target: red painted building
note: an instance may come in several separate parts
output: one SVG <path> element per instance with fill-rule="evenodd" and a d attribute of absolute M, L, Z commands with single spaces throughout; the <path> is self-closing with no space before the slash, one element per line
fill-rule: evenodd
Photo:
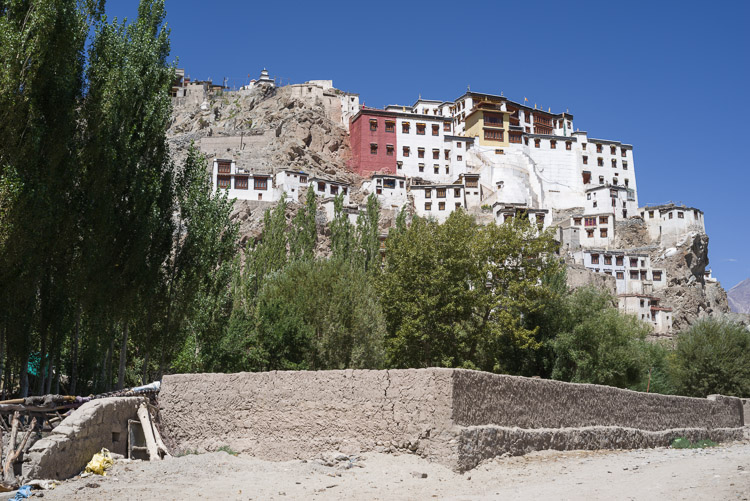
<path fill-rule="evenodd" d="M 352 161 L 350 167 L 354 172 L 364 177 L 369 177 L 373 172 L 381 173 L 396 174 L 397 168 L 397 160 L 396 120 L 392 113 L 378 110 L 364 108 L 351 119 L 350 128 L 350 141 L 352 152 Z"/>

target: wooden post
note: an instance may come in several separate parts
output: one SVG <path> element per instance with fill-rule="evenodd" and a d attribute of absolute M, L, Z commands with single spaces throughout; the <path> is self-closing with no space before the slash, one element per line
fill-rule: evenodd
<path fill-rule="evenodd" d="M 138 417 L 141 423 L 142 428 L 146 443 L 149 455 L 149 459 L 152 461 L 161 459 L 158 452 L 158 449 L 153 431 L 150 416 L 146 404 L 141 404 L 137 412 Z"/>

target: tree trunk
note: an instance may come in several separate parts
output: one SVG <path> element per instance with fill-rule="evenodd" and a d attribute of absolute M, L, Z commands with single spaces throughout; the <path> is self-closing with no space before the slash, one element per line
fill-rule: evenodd
<path fill-rule="evenodd" d="M 0 400 L 5 400 L 4 394 L 8 383 L 4 378 L 5 368 L 5 343 L 6 333 L 7 329 L 4 324 L 2 329 L 0 329 Z"/>
<path fill-rule="evenodd" d="M 78 376 L 77 371 L 79 336 L 80 328 L 81 310 L 79 306 L 77 311 L 74 332 L 74 336 L 72 344 L 71 365 L 71 370 L 69 390 L 70 395 L 76 395 L 77 378 Z"/>
<path fill-rule="evenodd" d="M 142 369 L 142 380 L 141 384 L 144 385 L 148 384 L 148 367 L 150 355 L 150 351 L 147 347 L 144 357 L 144 359 Z"/>
<path fill-rule="evenodd" d="M 113 335 L 110 339 L 110 344 L 109 348 L 107 352 L 107 361 L 106 363 L 107 371 L 105 391 L 108 392 L 112 391 L 112 362 L 115 340 Z"/>
<path fill-rule="evenodd" d="M 20 397 L 25 399 L 28 395 L 29 391 L 28 368 L 28 360 L 29 356 L 28 351 L 22 358 L 21 362 L 20 373 Z"/>
<path fill-rule="evenodd" d="M 121 348 L 120 347 L 119 362 L 118 377 L 117 390 L 122 390 L 124 386 L 127 354 L 128 331 L 129 325 L 127 321 L 124 324 Z"/>

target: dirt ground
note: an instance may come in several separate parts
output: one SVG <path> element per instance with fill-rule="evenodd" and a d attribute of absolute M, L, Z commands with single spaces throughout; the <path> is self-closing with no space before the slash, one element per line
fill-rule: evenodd
<path fill-rule="evenodd" d="M 161 462 L 117 461 L 106 477 L 95 476 L 79 477 L 64 482 L 53 490 L 37 491 L 33 499 L 42 492 L 45 500 L 87 500 L 96 499 L 141 500 L 229 499 L 244 500 L 475 500 L 527 499 L 535 500 L 582 499 L 630 500 L 635 499 L 735 499 L 746 500 L 750 499 L 750 441 L 746 440 L 707 449 L 679 450 L 665 448 L 627 451 L 543 451 L 520 457 L 495 458 L 462 475 L 410 454 L 397 455 L 373 453 L 349 457 L 333 453 L 306 460 L 283 462 L 269 462 L 242 455 L 235 456 L 222 452 L 173 458 Z M 0 500 L 8 499 L 9 495 L 0 495 Z"/>

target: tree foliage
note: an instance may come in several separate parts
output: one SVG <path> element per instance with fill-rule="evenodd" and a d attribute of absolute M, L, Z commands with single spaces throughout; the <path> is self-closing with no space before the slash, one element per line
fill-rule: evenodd
<path fill-rule="evenodd" d="M 741 397 L 750 396 L 750 330 L 738 323 L 720 319 L 707 318 L 699 321 L 686 331 L 678 335 L 676 349 L 671 358 L 674 382 L 678 393 L 689 396 L 704 397 L 710 394 L 718 394 Z"/>

